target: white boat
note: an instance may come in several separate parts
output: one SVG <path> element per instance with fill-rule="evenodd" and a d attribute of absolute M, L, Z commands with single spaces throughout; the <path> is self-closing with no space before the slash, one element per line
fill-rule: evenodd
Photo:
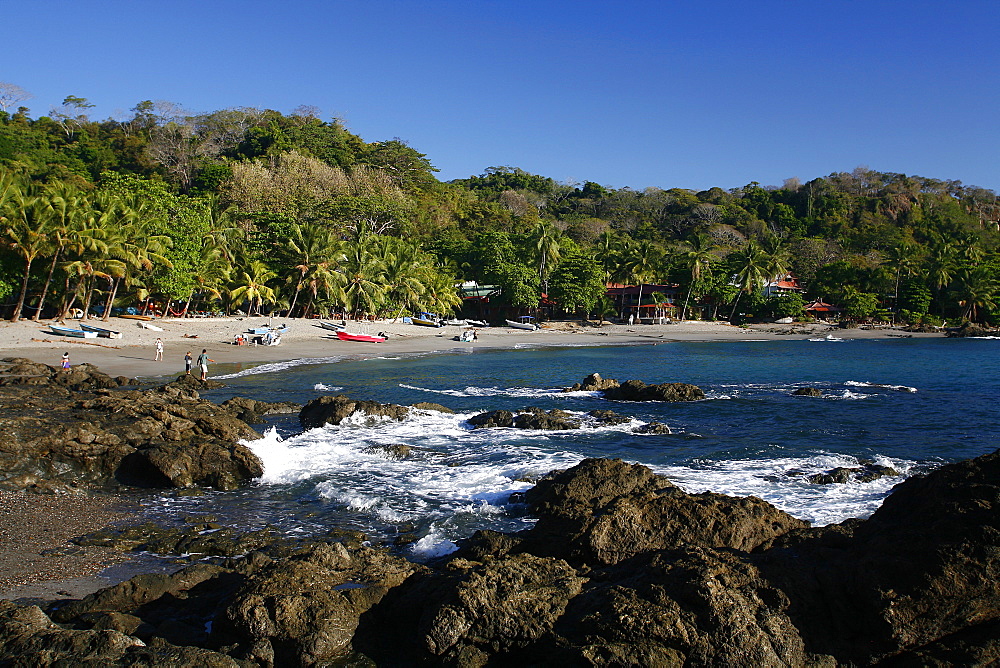
<path fill-rule="evenodd" d="M 530 316 L 520 316 L 519 321 L 506 320 L 507 325 L 514 328 L 532 331 L 539 330 L 539 325 L 529 321 L 535 319 Z"/>
<path fill-rule="evenodd" d="M 163 328 L 145 321 L 138 321 L 138 326 L 142 328 L 154 331 L 164 331 Z"/>
<path fill-rule="evenodd" d="M 483 327 L 489 327 L 488 323 L 484 321 L 474 320 L 465 320 L 466 326 Z"/>
<path fill-rule="evenodd" d="M 85 323 L 81 323 L 80 328 L 84 331 L 96 333 L 98 337 L 113 339 L 122 339 L 122 333 L 120 332 L 98 327 Z"/>
<path fill-rule="evenodd" d="M 97 338 L 97 332 L 83 331 L 85 330 L 65 327 L 54 325 L 49 325 L 49 328 L 52 334 L 77 338 Z"/>
<path fill-rule="evenodd" d="M 330 322 L 325 321 L 321 321 L 316 324 L 320 327 L 327 330 L 337 332 L 346 330 L 346 324 L 341 324 Z"/>
<path fill-rule="evenodd" d="M 455 326 L 464 326 L 468 324 L 466 320 L 460 319 L 449 319 L 442 322 L 446 325 Z"/>
<path fill-rule="evenodd" d="M 840 342 L 845 340 L 841 337 L 837 337 L 832 334 L 828 334 L 824 337 L 820 338 L 810 338 L 809 341 L 818 342 Z"/>

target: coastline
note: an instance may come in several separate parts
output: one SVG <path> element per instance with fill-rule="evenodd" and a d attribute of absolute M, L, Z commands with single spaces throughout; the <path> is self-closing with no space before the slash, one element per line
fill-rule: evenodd
<path fill-rule="evenodd" d="M 46 333 L 49 321 L 0 322 L 0 358 L 25 357 L 57 367 L 63 353 L 69 351 L 72 364 L 89 363 L 99 367 L 105 374 L 143 379 L 175 376 L 184 371 L 184 354 L 190 350 L 195 358 L 205 348 L 213 361 L 207 377 L 220 376 L 219 363 L 240 372 L 261 364 L 303 359 L 362 358 L 394 354 L 446 352 L 451 350 L 557 346 L 561 347 L 652 344 L 682 341 L 737 341 L 803 339 L 833 333 L 844 339 L 873 339 L 906 336 L 939 338 L 941 334 L 902 334 L 896 329 L 838 329 L 822 323 L 783 325 L 769 323 L 740 327 L 723 322 L 686 321 L 659 325 L 629 325 L 611 324 L 583 326 L 579 321 L 555 322 L 533 332 L 505 327 L 479 328 L 479 340 L 469 344 L 453 340 L 462 329 L 453 325 L 437 329 L 390 321 L 348 321 L 348 330 L 372 334 L 386 331 L 389 340 L 376 344 L 341 341 L 318 325 L 318 320 L 276 319 L 269 322 L 289 325 L 278 346 L 232 345 L 235 335 L 268 323 L 267 317 L 227 318 L 170 318 L 154 321 L 163 331 L 144 330 L 135 320 L 111 318 L 107 324 L 93 319 L 89 323 L 122 332 L 122 339 L 75 339 Z M 156 338 L 163 339 L 164 361 L 154 361 Z"/>
<path fill-rule="evenodd" d="M 621 325 L 585 326 L 578 322 L 564 322 L 533 332 L 504 327 L 480 328 L 478 341 L 470 344 L 452 340 L 462 330 L 453 326 L 436 329 L 386 321 L 348 323 L 348 330 L 372 333 L 383 331 L 391 335 L 384 344 L 342 342 L 311 320 L 274 320 L 272 324 L 287 323 L 288 329 L 278 346 L 236 346 L 231 343 L 236 334 L 266 323 L 266 318 L 232 318 L 156 320 L 162 331 L 143 329 L 133 320 L 113 318 L 108 323 L 90 322 L 123 332 L 123 339 L 71 339 L 44 334 L 48 322 L 0 322 L 0 358 L 24 357 L 57 367 L 63 353 L 69 351 L 72 364 L 90 363 L 112 376 L 122 375 L 150 381 L 175 377 L 184 371 L 184 353 L 190 350 L 196 358 L 204 347 L 213 361 L 208 378 L 246 371 L 257 366 L 299 360 L 357 359 L 376 356 L 433 353 L 473 348 L 488 349 L 631 345 L 650 345 L 682 341 L 753 341 L 815 338 L 831 331 L 844 339 L 878 339 L 911 335 L 891 329 L 842 330 L 823 324 L 732 326 L 728 324 L 693 321 L 661 325 Z M 98 575 L 111 564 L 128 559 L 109 550 L 82 549 L 69 543 L 69 539 L 113 523 L 127 523 L 134 514 L 114 495 L 45 495 L 2 491 L 0 495 L 0 535 L 9 538 L 0 543 L 0 598 L 51 600 L 82 597 L 111 583 Z M 164 361 L 154 361 L 156 338 L 164 343 Z M 912 334 L 916 337 L 940 337 L 940 334 Z M 28 540 L 12 541 L 9 537 L 24 535 Z"/>

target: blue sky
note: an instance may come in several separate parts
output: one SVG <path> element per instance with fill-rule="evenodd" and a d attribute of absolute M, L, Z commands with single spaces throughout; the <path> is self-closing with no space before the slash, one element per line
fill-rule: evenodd
<path fill-rule="evenodd" d="M 90 116 L 103 119 L 126 111 L 142 100 L 168 100 L 196 113 L 248 105 L 288 112 L 302 104 L 318 106 L 323 118 L 339 117 L 367 142 L 398 137 L 429 157 L 444 181 L 481 173 L 487 166 L 510 165 L 562 181 L 594 181 L 610 187 L 736 188 L 752 181 L 775 186 L 791 176 L 806 180 L 865 164 L 872 169 L 951 179 L 1000 191 L 1000 48 L 1000 12 L 996 1 L 817 0 L 604 2 L 465 0 L 270 1 L 172 0 L 0 2 L 5 29 L 0 81 L 15 83 L 36 96 L 26 103 L 35 118 L 73 94 L 96 104 Z"/>

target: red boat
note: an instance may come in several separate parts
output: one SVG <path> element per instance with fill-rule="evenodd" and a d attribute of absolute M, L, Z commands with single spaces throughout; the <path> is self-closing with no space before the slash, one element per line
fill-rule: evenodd
<path fill-rule="evenodd" d="M 387 338 L 380 336 L 376 336 L 360 334 L 355 334 L 342 331 L 337 331 L 336 334 L 340 340 L 348 341 L 367 342 L 377 343 L 384 342 Z"/>

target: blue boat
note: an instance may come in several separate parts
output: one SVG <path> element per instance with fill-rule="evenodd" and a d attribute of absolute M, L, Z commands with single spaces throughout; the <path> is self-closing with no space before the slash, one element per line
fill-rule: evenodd
<path fill-rule="evenodd" d="M 50 324 L 49 328 L 52 334 L 76 338 L 98 338 L 98 332 L 85 331 L 82 329 L 77 329 Z"/>

